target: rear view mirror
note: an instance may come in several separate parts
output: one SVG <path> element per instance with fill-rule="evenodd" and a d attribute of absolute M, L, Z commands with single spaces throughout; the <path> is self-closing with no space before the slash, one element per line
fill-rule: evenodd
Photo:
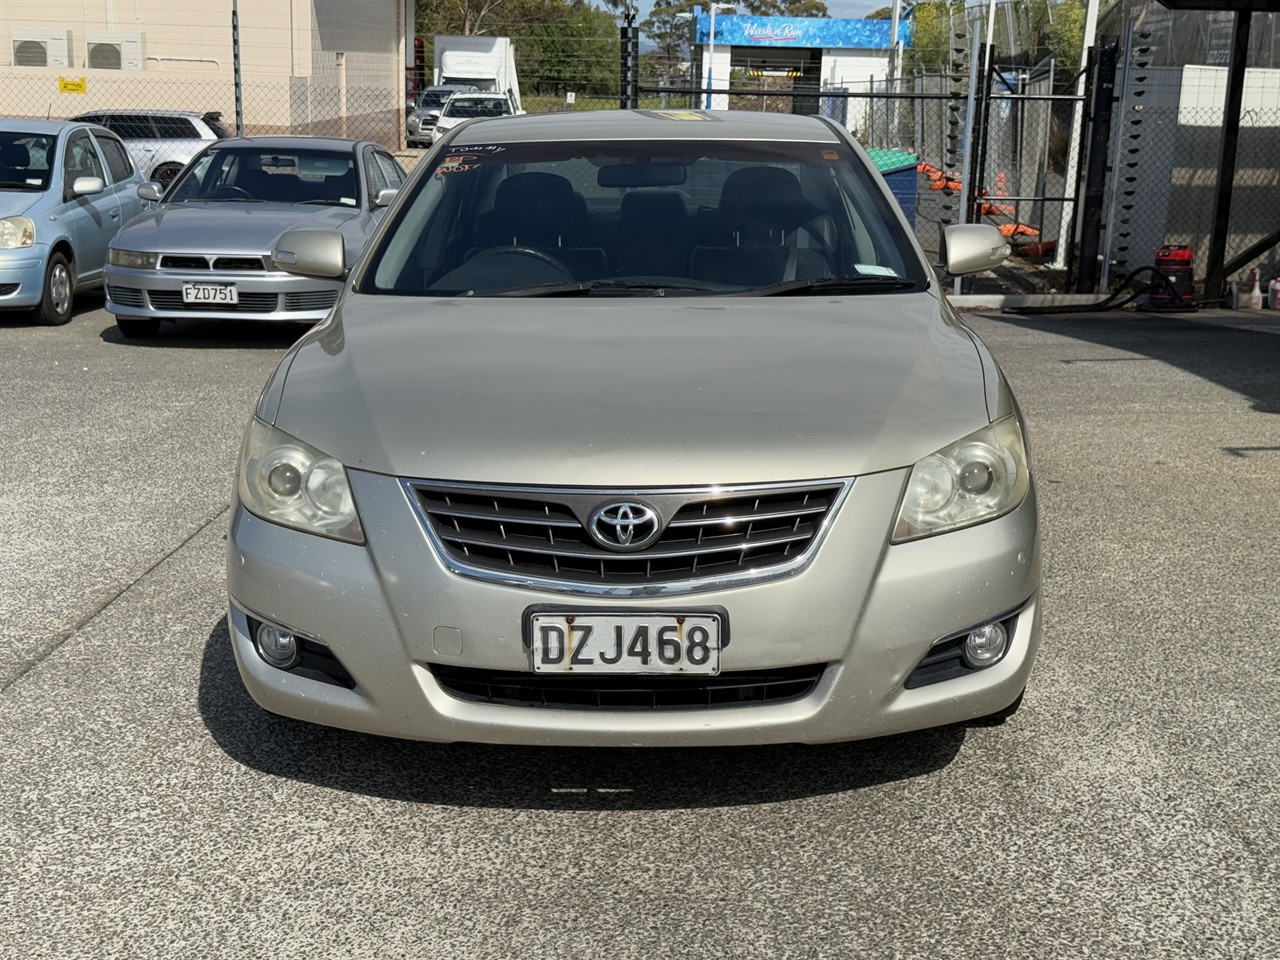
<path fill-rule="evenodd" d="M 975 273 L 990 269 L 1000 264 L 1011 252 L 1010 244 L 994 226 L 983 224 L 949 225 L 944 232 L 944 265 L 948 275 L 957 276 Z"/>
<path fill-rule="evenodd" d="M 608 165 L 600 168 L 597 174 L 597 183 L 602 187 L 625 188 L 658 187 L 678 186 L 686 182 L 686 169 L 682 164 L 672 163 L 627 163 Z"/>
<path fill-rule="evenodd" d="M 102 193 L 105 189 L 105 182 L 102 177 L 87 176 L 83 176 L 75 179 L 72 186 L 72 193 L 76 196 L 88 196 Z"/>
<path fill-rule="evenodd" d="M 335 230 L 301 228 L 287 231 L 279 237 L 271 254 L 272 263 L 280 269 L 292 274 L 318 278 L 340 278 L 346 274 L 344 241 L 342 234 Z"/>
<path fill-rule="evenodd" d="M 373 205 L 376 209 L 388 206 L 393 202 L 399 190 L 393 187 L 387 187 L 378 191 L 374 199 Z"/>
<path fill-rule="evenodd" d="M 154 182 L 144 182 L 137 187 L 137 196 L 142 200 L 155 202 L 160 200 L 164 192 L 164 188 L 161 184 Z"/>

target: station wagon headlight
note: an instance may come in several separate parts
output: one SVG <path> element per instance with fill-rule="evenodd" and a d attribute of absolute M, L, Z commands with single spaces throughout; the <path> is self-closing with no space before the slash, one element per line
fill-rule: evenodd
<path fill-rule="evenodd" d="M 364 543 L 364 537 L 344 465 L 321 451 L 255 418 L 251 423 L 242 448 L 238 481 L 239 497 L 246 509 L 260 518 L 306 532 L 355 543 Z"/>
<path fill-rule="evenodd" d="M 892 538 L 895 543 L 921 538 L 990 520 L 1010 512 L 1023 502 L 1029 488 L 1029 470 L 1022 428 L 1016 417 L 1010 416 L 988 426 L 920 460 L 914 465 L 902 500 Z"/>
<path fill-rule="evenodd" d="M 139 269 L 155 269 L 158 265 L 159 253 L 140 252 L 111 247 L 108 251 L 108 261 L 110 265 Z"/>
<path fill-rule="evenodd" d="M 12 249 L 28 247 L 33 245 L 35 238 L 35 223 L 29 218 L 22 215 L 0 219 L 0 249 Z"/>

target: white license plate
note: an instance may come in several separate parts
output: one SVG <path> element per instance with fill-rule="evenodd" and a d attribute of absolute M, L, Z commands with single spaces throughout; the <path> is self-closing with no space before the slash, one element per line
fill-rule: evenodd
<path fill-rule="evenodd" d="M 720 669 L 721 617 L 713 614 L 538 613 L 531 616 L 532 665 L 536 673 L 677 674 L 717 675 Z"/>
<path fill-rule="evenodd" d="M 182 285 L 183 303 L 238 304 L 238 290 L 235 285 L 227 284 L 210 284 L 188 283 Z"/>

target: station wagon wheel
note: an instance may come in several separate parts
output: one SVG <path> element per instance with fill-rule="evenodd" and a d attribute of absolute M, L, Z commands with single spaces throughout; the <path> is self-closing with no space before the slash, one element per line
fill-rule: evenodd
<path fill-rule="evenodd" d="M 69 261 L 63 253 L 56 252 L 51 255 L 46 271 L 42 300 L 35 310 L 36 319 L 41 323 L 47 325 L 64 325 L 71 319 L 74 296 L 74 277 Z"/>
<path fill-rule="evenodd" d="M 158 318 L 136 317 L 116 317 L 116 324 L 122 336 L 129 339 L 150 339 L 157 336 L 161 322 Z"/>
<path fill-rule="evenodd" d="M 182 169 L 182 164 L 176 163 L 164 163 L 157 166 L 151 173 L 150 180 L 167 187 Z"/>

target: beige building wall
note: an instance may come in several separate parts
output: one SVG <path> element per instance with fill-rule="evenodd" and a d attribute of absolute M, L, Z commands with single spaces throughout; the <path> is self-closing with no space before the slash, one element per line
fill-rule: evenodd
<path fill-rule="evenodd" d="M 65 117 L 89 110 L 128 107 L 222 112 L 227 126 L 234 126 L 235 108 L 231 0 L 0 0 L 0 115 Z M 396 147 L 403 135 L 404 27 L 409 0 L 238 0 L 245 132 L 311 132 L 368 137 Z M 28 40 L 44 44 L 46 66 L 23 66 L 21 52 L 32 53 Z M 98 43 L 120 52 L 120 69 L 100 69 Z"/>

